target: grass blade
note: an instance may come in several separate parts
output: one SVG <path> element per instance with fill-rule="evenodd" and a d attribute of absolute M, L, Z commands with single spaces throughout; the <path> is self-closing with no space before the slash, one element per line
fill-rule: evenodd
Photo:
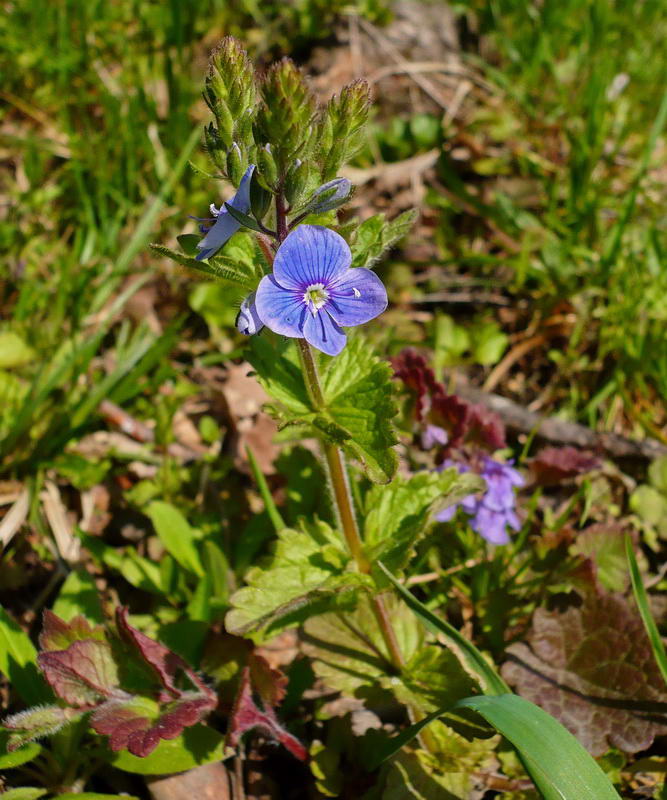
<path fill-rule="evenodd" d="M 667 655 L 665 647 L 651 612 L 648 599 L 634 553 L 631 537 L 626 534 L 625 541 L 626 553 L 631 579 L 634 597 L 652 648 L 653 654 L 665 682 L 667 685 Z"/>
<path fill-rule="evenodd" d="M 261 470 L 251 449 L 246 446 L 246 452 L 254 478 L 256 482 L 267 512 L 276 532 L 283 530 L 286 526 L 272 496 L 264 475 Z"/>
<path fill-rule="evenodd" d="M 443 635 L 455 651 L 461 658 L 471 673 L 479 679 L 485 694 L 493 695 L 511 693 L 511 690 L 497 672 L 488 662 L 482 653 L 455 628 L 447 622 L 439 618 L 428 609 L 407 590 L 398 581 L 380 561 L 377 566 L 397 590 L 405 602 L 429 630 L 436 635 Z"/>

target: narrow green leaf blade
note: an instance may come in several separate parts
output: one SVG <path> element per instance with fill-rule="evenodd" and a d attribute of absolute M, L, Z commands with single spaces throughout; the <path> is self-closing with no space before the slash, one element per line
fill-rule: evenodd
<path fill-rule="evenodd" d="M 276 531 L 277 532 L 286 527 L 269 489 L 266 479 L 259 466 L 254 454 L 250 448 L 246 446 L 246 452 L 254 478 L 259 490 L 268 515 Z"/>
<path fill-rule="evenodd" d="M 518 695 L 508 694 L 496 696 L 483 696 L 467 698 L 456 704 L 455 708 L 470 708 L 480 714 L 514 745 L 535 784 L 546 800 L 619 800 L 619 796 L 603 771 L 572 734 L 546 712 Z"/>
<path fill-rule="evenodd" d="M 181 566 L 193 572 L 200 577 L 205 574 L 195 541 L 194 531 L 179 510 L 164 501 L 153 501 L 148 507 L 146 511 L 154 526 L 158 536 L 167 550 Z"/>
<path fill-rule="evenodd" d="M 428 609 L 407 590 L 398 581 L 379 560 L 377 566 L 391 583 L 414 613 L 431 632 L 443 635 L 448 642 L 462 659 L 469 671 L 479 679 L 485 694 L 492 695 L 511 693 L 511 690 L 478 649 L 470 642 L 455 628 L 447 622 L 439 618 Z"/>
<path fill-rule="evenodd" d="M 635 557 L 631 538 L 626 533 L 625 545 L 633 592 L 637 606 L 649 639 L 654 657 L 664 680 L 667 685 L 667 654 L 661 637 L 651 612 L 647 595 L 641 577 L 638 565 Z"/>
<path fill-rule="evenodd" d="M 39 673 L 36 666 L 36 651 L 28 636 L 12 618 L 0 606 L 0 673 L 4 674 L 26 704 L 31 705 L 52 701 L 52 695 L 47 685 Z"/>

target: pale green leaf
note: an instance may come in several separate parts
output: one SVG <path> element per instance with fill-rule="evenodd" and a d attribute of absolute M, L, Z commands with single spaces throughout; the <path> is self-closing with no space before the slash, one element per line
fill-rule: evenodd
<path fill-rule="evenodd" d="M 434 521 L 434 509 L 439 511 L 484 488 L 484 483 L 479 477 L 469 473 L 460 474 L 454 467 L 440 472 L 421 472 L 407 478 L 400 476 L 387 486 L 375 486 L 367 494 L 365 500 L 366 514 L 364 528 L 364 540 L 370 561 L 380 560 L 393 572 L 404 567 L 410 557 L 412 548 Z"/>
<path fill-rule="evenodd" d="M 15 768 L 31 761 L 41 753 L 43 747 L 38 743 L 34 742 L 30 742 L 12 752 L 7 752 L 7 746 L 10 733 L 7 731 L 0 731 L 0 770 Z"/>
<path fill-rule="evenodd" d="M 386 221 L 384 214 L 377 214 L 364 221 L 357 229 L 355 239 L 351 247 L 353 257 L 352 266 L 368 268 L 378 261 L 384 253 L 406 235 L 417 219 L 418 212 L 413 209 L 402 213 L 390 222 Z"/>
<path fill-rule="evenodd" d="M 6 790 L 2 795 L 3 800 L 36 800 L 46 794 L 47 790 L 43 788 L 31 787 L 19 787 Z"/>
<path fill-rule="evenodd" d="M 218 255 L 207 261 L 198 261 L 193 257 L 177 251 L 160 244 L 150 244 L 152 251 L 166 257 L 189 270 L 211 279 L 231 283 L 241 287 L 249 292 L 257 288 L 258 277 L 245 265 L 224 256 Z"/>
<path fill-rule="evenodd" d="M 71 571 L 66 579 L 52 608 L 53 612 L 63 620 L 68 621 L 77 615 L 82 615 L 92 622 L 101 623 L 105 620 L 98 591 L 94 579 L 90 573 L 82 568 Z"/>
<path fill-rule="evenodd" d="M 163 501 L 153 501 L 145 511 L 154 525 L 157 534 L 165 548 L 182 567 L 193 572 L 200 577 L 204 576 L 204 571 L 196 542 L 199 535 L 189 524 L 180 511 L 173 506 Z"/>
<path fill-rule="evenodd" d="M 346 571 L 349 560 L 335 534 L 321 522 L 307 532 L 288 529 L 280 531 L 272 560 L 263 568 L 258 566 L 250 569 L 246 575 L 246 586 L 234 593 L 230 599 L 232 609 L 226 616 L 226 629 L 232 633 L 261 635 L 261 631 L 275 635 L 279 630 L 299 624 L 318 600 L 326 602 L 336 593 L 344 594 L 370 582 L 368 578 L 357 573 Z"/>
<path fill-rule="evenodd" d="M 32 361 L 35 357 L 35 352 L 24 340 L 20 335 L 13 331 L 8 330 L 0 332 L 0 369 L 9 369 L 22 366 Z"/>

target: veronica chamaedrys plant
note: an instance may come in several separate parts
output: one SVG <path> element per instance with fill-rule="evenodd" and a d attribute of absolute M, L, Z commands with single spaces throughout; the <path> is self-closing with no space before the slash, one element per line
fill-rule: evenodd
<path fill-rule="evenodd" d="M 289 234 L 277 251 L 273 266 L 273 273 L 262 278 L 256 296 L 256 312 L 263 324 L 276 333 L 293 338 L 304 338 L 307 342 L 328 355 L 337 356 L 346 344 L 346 334 L 341 328 L 361 325 L 380 315 L 387 308 L 387 294 L 383 284 L 373 271 L 363 268 L 350 268 L 352 257 L 349 246 L 340 235 L 323 226 L 302 225 Z"/>

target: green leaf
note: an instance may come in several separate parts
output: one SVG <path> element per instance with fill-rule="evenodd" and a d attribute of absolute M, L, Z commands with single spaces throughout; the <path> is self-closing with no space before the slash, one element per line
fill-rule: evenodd
<path fill-rule="evenodd" d="M 162 501 L 153 501 L 145 511 L 154 525 L 157 534 L 166 549 L 181 566 L 200 577 L 204 576 L 204 571 L 196 544 L 195 544 L 198 534 L 188 523 L 184 516 L 174 506 Z"/>
<path fill-rule="evenodd" d="M 330 613 L 314 616 L 305 623 L 302 635 L 302 649 L 311 659 L 314 672 L 327 686 L 353 696 L 366 696 L 369 687 L 373 686 L 393 692 L 400 679 L 396 675 L 369 596 L 363 593 L 358 599 L 355 609 L 344 613 Z M 384 596 L 387 613 L 404 659 L 410 660 L 417 654 L 423 643 L 424 635 L 405 606 L 392 595 L 388 594 Z"/>
<path fill-rule="evenodd" d="M 128 795 L 127 794 L 119 795 L 102 794 L 93 792 L 84 792 L 82 793 L 69 793 L 57 795 L 57 797 L 53 800 L 122 800 L 139 800 L 136 796 Z"/>
<path fill-rule="evenodd" d="M 0 333 L 0 369 L 9 369 L 22 366 L 31 362 L 35 357 L 35 352 L 15 331 L 4 331 Z"/>
<path fill-rule="evenodd" d="M 220 733 L 202 724 L 198 724 L 185 730 L 180 736 L 172 740 L 162 740 L 151 754 L 144 758 L 133 756 L 127 751 L 116 753 L 109 752 L 108 759 L 113 766 L 126 772 L 145 775 L 169 774 L 186 771 L 197 766 L 221 760 L 225 757 L 224 738 Z"/>
<path fill-rule="evenodd" d="M 218 255 L 207 261 L 198 261 L 194 258 L 160 244 L 152 243 L 150 247 L 152 251 L 169 259 L 188 269 L 219 281 L 228 282 L 242 287 L 248 291 L 253 291 L 257 285 L 257 277 L 246 265 L 222 255 Z"/>
<path fill-rule="evenodd" d="M 31 761 L 39 755 L 42 750 L 42 746 L 35 742 L 30 742 L 18 749 L 12 752 L 7 752 L 7 746 L 10 735 L 9 731 L 0 731 L 0 770 L 15 768 Z"/>
<path fill-rule="evenodd" d="M 228 203 L 224 203 L 224 206 L 228 213 L 238 222 L 245 227 L 256 232 L 261 232 L 261 228 L 257 222 L 253 217 L 238 210 Z"/>
<path fill-rule="evenodd" d="M 71 571 L 65 581 L 53 606 L 52 611 L 63 620 L 68 621 L 78 614 L 82 615 L 92 622 L 101 623 L 105 621 L 98 591 L 92 575 L 82 568 Z"/>
<path fill-rule="evenodd" d="M 390 365 L 373 355 L 363 337 L 357 333 L 349 335 L 348 344 L 339 356 L 333 357 L 318 355 L 317 360 L 324 399 L 324 407 L 315 407 L 306 390 L 296 345 L 293 341 L 271 343 L 268 337 L 253 337 L 248 358 L 257 371 L 258 378 L 269 395 L 278 402 L 268 408 L 283 426 L 300 425 L 304 436 L 313 435 L 326 439 L 344 449 L 348 455 L 361 463 L 370 479 L 378 483 L 389 483 L 397 469 L 397 455 L 393 449 L 396 439 L 391 420 L 397 411 L 394 401 Z"/>
<path fill-rule="evenodd" d="M 307 415 L 314 412 L 303 379 L 296 344 L 292 339 L 263 336 L 251 337 L 247 354 L 247 359 L 256 370 L 258 379 L 268 394 L 281 405 L 282 409 L 271 409 L 274 414 L 286 421 Z"/>
<path fill-rule="evenodd" d="M 37 653 L 32 643 L 27 635 L 13 619 L 0 606 L 0 672 L 5 675 L 26 704 L 31 705 L 52 701 L 53 697 L 50 690 L 39 673 L 36 666 Z"/>
<path fill-rule="evenodd" d="M 457 703 L 458 708 L 471 708 L 480 714 L 515 746 L 531 778 L 546 800 L 619 800 L 619 796 L 601 769 L 572 734 L 546 712 L 518 695 L 510 695 L 470 697 Z"/>
<path fill-rule="evenodd" d="M 352 267 L 370 267 L 379 260 L 384 253 L 406 235 L 417 219 L 418 213 L 415 209 L 404 212 L 388 223 L 384 214 L 375 215 L 364 221 L 357 229 L 355 240 L 351 247 L 353 259 Z"/>
<path fill-rule="evenodd" d="M 655 527 L 661 538 L 667 538 L 667 497 L 654 487 L 649 485 L 639 485 L 631 495 L 629 499 L 630 508 L 638 515 L 643 522 L 650 526 Z"/>
<path fill-rule="evenodd" d="M 447 622 L 439 618 L 428 609 L 407 590 L 398 581 L 386 568 L 382 563 L 378 562 L 377 566 L 398 592 L 406 603 L 425 626 L 429 630 L 436 635 L 443 635 L 447 643 L 459 657 L 468 670 L 470 674 L 479 680 L 486 694 L 502 694 L 511 691 L 507 685 L 478 649 L 470 642 L 455 628 Z"/>
<path fill-rule="evenodd" d="M 393 447 L 397 441 L 391 420 L 397 412 L 391 378 L 393 373 L 389 364 L 376 357 L 360 334 L 349 335 L 347 345 L 340 355 L 333 357 L 322 356 L 321 380 L 326 409 L 314 419 L 314 425 L 332 441 L 342 447 L 350 457 L 359 461 L 370 479 L 377 483 L 389 483 L 395 475 L 398 464 L 398 457 Z"/>
<path fill-rule="evenodd" d="M 228 631 L 239 635 L 256 634 L 265 629 L 265 634 L 275 635 L 279 630 L 299 624 L 311 612 L 315 601 L 322 601 L 326 605 L 335 593 L 345 594 L 369 582 L 368 578 L 358 573 L 345 571 L 349 560 L 336 534 L 323 522 L 306 532 L 289 529 L 280 530 L 274 556 L 266 568 L 252 567 L 246 575 L 246 586 L 234 593 L 230 599 L 232 610 L 227 614 L 225 624 Z"/>
<path fill-rule="evenodd" d="M 376 767 L 397 752 L 424 728 L 448 710 L 471 708 L 482 716 L 515 747 L 528 773 L 545 800 L 620 800 L 609 779 L 572 734 L 546 712 L 518 695 L 500 694 L 465 698 L 450 708 L 437 710 L 390 740 L 378 746 L 371 768 Z"/>
<path fill-rule="evenodd" d="M 631 537 L 626 534 L 625 541 L 625 548 L 632 584 L 634 597 L 651 645 L 652 652 L 663 679 L 667 686 L 667 655 L 664 644 L 651 612 L 648 598 L 634 553 Z"/>
<path fill-rule="evenodd" d="M 408 478 L 399 476 L 390 485 L 373 487 L 367 494 L 365 499 L 366 515 L 364 529 L 364 541 L 368 557 L 372 561 L 381 560 L 391 572 L 404 568 L 410 557 L 412 548 L 433 522 L 434 506 L 439 511 L 484 488 L 484 481 L 471 473 L 460 474 L 457 469 L 451 468 L 440 472 L 420 472 Z"/>
<path fill-rule="evenodd" d="M 277 533 L 286 526 L 276 505 L 265 478 L 250 447 L 246 447 L 246 452 L 253 476 L 260 492 L 267 513 Z"/>
<path fill-rule="evenodd" d="M 19 787 L 17 788 L 11 788 L 4 792 L 2 795 L 3 800 L 35 800 L 41 797 L 47 793 L 47 790 L 43 788 L 29 787 Z"/>

